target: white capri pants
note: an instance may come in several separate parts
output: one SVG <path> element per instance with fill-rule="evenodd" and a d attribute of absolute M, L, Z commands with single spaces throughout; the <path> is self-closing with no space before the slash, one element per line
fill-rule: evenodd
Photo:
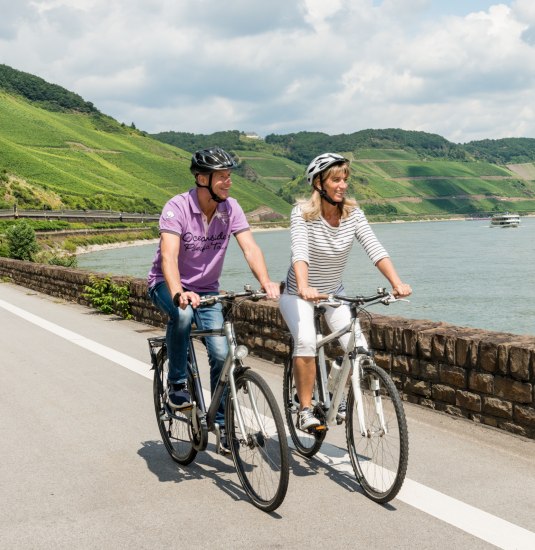
<path fill-rule="evenodd" d="M 305 357 L 313 357 L 317 355 L 316 344 L 316 335 L 314 323 L 314 303 L 302 299 L 298 296 L 285 293 L 280 296 L 279 305 L 281 313 L 292 335 L 294 342 L 294 356 Z M 324 316 L 329 329 L 334 332 L 343 328 L 351 322 L 350 306 L 343 304 L 338 307 L 325 306 L 326 310 Z M 355 326 L 356 345 L 368 349 L 367 343 L 361 329 L 358 319 Z M 350 334 L 349 332 L 339 338 L 340 344 L 345 351 L 349 342 Z"/>

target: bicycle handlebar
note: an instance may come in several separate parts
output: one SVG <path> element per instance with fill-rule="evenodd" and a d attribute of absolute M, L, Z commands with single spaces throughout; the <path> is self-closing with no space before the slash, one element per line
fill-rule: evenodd
<path fill-rule="evenodd" d="M 329 305 L 332 307 L 338 307 L 344 302 L 362 306 L 373 302 L 376 303 L 381 303 L 387 306 L 394 302 L 403 301 L 409 302 L 409 300 L 402 298 L 398 298 L 393 294 L 384 288 L 378 288 L 376 294 L 367 297 L 361 295 L 353 297 L 342 295 L 336 295 L 332 294 L 326 295 L 320 295 L 320 301 L 316 303 L 316 306 L 323 305 Z"/>
<path fill-rule="evenodd" d="M 203 297 L 200 301 L 200 306 L 205 306 L 212 305 L 219 302 L 224 301 L 231 301 L 237 298 L 248 298 L 254 301 L 257 301 L 267 296 L 267 293 L 260 290 L 252 290 L 249 285 L 244 285 L 244 291 L 238 292 L 230 291 L 225 293 L 221 293 L 217 295 Z"/>

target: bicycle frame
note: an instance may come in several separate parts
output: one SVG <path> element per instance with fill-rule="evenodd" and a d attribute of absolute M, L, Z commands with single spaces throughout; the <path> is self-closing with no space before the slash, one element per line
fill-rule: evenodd
<path fill-rule="evenodd" d="M 153 367 L 156 371 L 153 381 L 153 397 L 158 426 L 165 448 L 174 461 L 184 466 L 189 465 L 195 458 L 198 452 L 206 450 L 210 431 L 216 434 L 216 453 L 231 455 L 244 491 L 256 507 L 267 512 L 275 510 L 283 501 L 287 490 L 289 473 L 287 440 L 285 435 L 283 419 L 274 396 L 265 380 L 243 362 L 248 353 L 247 347 L 237 343 L 233 321 L 234 315 L 242 301 L 234 301 L 239 298 L 258 300 L 267 296 L 263 291 L 254 291 L 246 284 L 243 292 L 232 292 L 205 296 L 196 302 L 196 307 L 206 307 L 221 302 L 223 306 L 223 319 L 216 327 L 208 329 L 194 328 L 189 332 L 187 360 L 187 383 L 192 402 L 176 408 L 170 401 L 169 391 L 174 389 L 168 385 L 169 367 L 166 363 L 166 336 L 148 339 Z M 195 340 L 200 338 L 206 345 L 206 338 L 224 338 L 228 345 L 228 350 L 222 365 L 218 380 L 214 384 L 211 402 L 207 408 L 195 346 Z M 216 420 L 225 395 L 224 420 L 225 434 L 222 427 Z"/>
<path fill-rule="evenodd" d="M 339 406 L 342 399 L 345 385 L 350 374 L 352 387 L 354 393 L 360 432 L 365 437 L 367 430 L 360 382 L 361 372 L 361 362 L 368 360 L 368 356 L 357 352 L 355 344 L 355 326 L 358 318 L 356 310 L 351 307 L 352 319 L 350 323 L 341 329 L 326 336 L 321 333 L 320 319 L 325 310 L 323 306 L 319 305 L 315 312 L 318 359 L 318 366 L 320 374 L 319 395 L 319 400 L 323 402 L 327 412 L 326 421 L 328 425 L 335 421 Z M 348 345 L 342 361 L 342 369 L 331 399 L 327 387 L 328 378 L 324 346 L 349 332 L 350 334 Z M 380 395 L 375 394 L 375 408 L 380 420 L 382 430 L 387 433 Z"/>
<path fill-rule="evenodd" d="M 298 392 L 299 378 L 294 371 L 296 346 L 292 343 L 284 369 L 283 397 L 289 433 L 298 453 L 307 458 L 313 457 L 321 448 L 330 424 L 344 424 L 348 455 L 356 478 L 367 497 L 376 502 L 383 503 L 390 501 L 398 494 L 406 474 L 409 448 L 407 423 L 400 394 L 388 372 L 376 364 L 370 351 L 361 345 L 359 318 L 361 313 L 367 314 L 365 306 L 381 303 L 388 305 L 401 299 L 388 292 L 383 288 L 378 288 L 375 295 L 349 297 L 344 294 L 319 295 L 313 306 L 313 319 L 316 346 L 315 371 L 315 382 L 312 388 L 308 386 L 306 391 L 312 391 L 312 413 L 319 422 L 307 429 L 301 427 L 302 389 Z M 328 307 L 336 308 L 348 303 L 349 309 L 349 318 L 345 309 L 339 313 L 345 325 L 327 335 L 322 334 L 322 319 L 331 312 Z M 337 358 L 328 376 L 328 369 L 325 346 L 342 338 L 344 350 L 343 356 Z M 346 408 L 340 407 L 349 382 Z"/>
<path fill-rule="evenodd" d="M 243 356 L 239 355 L 244 352 L 240 350 L 235 337 L 233 322 L 225 321 L 221 329 L 195 329 L 191 331 L 189 351 L 190 363 L 190 371 L 193 377 L 195 388 L 195 392 L 199 402 L 194 404 L 194 413 L 197 406 L 206 422 L 208 430 L 215 431 L 219 436 L 219 427 L 214 421 L 223 393 L 228 385 L 231 394 L 227 398 L 231 398 L 237 405 L 237 392 L 235 380 L 235 372 Z M 206 408 L 197 360 L 193 342 L 196 337 L 213 337 L 216 336 L 225 336 L 229 349 L 208 409 Z M 240 407 L 236 405 L 235 409 L 237 421 L 242 434 L 246 432 Z M 251 407 L 260 425 L 265 424 L 260 419 L 260 415 L 255 404 L 251 398 Z M 197 416 L 193 413 L 192 418 L 195 425 Z M 197 430 L 201 427 L 195 426 Z"/>

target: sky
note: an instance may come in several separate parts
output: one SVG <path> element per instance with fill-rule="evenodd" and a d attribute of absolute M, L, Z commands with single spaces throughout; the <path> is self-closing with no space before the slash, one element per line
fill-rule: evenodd
<path fill-rule="evenodd" d="M 95 104 L 100 111 L 150 133 L 170 130 L 206 134 L 224 130 L 255 132 L 260 136 L 306 131 L 324 132 L 332 135 L 368 129 L 398 128 L 436 133 L 458 144 L 484 138 L 535 137 L 535 2 L 531 0 L 492 1 L 474 0 L 41 0 L 39 0 L 0 0 L 0 62 L 63 86 Z"/>

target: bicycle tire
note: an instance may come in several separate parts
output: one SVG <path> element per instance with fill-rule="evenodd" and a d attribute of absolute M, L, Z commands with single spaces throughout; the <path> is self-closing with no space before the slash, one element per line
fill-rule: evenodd
<path fill-rule="evenodd" d="M 297 393 L 293 378 L 293 350 L 290 348 L 290 353 L 285 362 L 283 384 L 283 401 L 286 420 L 292 441 L 299 454 L 309 458 L 315 455 L 321 447 L 326 435 L 326 430 L 317 431 L 313 433 L 308 433 L 297 428 L 297 417 L 299 410 L 299 405 L 297 401 Z M 317 373 L 314 389 L 314 394 L 317 394 L 318 377 Z M 313 401 L 312 405 L 314 409 L 317 406 Z"/>
<path fill-rule="evenodd" d="M 395 498 L 403 483 L 407 470 L 409 446 L 407 425 L 402 402 L 398 391 L 389 375 L 381 368 L 371 362 L 362 367 L 361 378 L 361 388 L 366 426 L 366 434 L 362 435 L 360 430 L 354 392 L 352 385 L 349 392 L 347 406 L 346 437 L 351 463 L 357 479 L 367 497 L 378 503 L 385 503 Z M 387 433 L 383 432 L 375 406 L 375 390 L 370 387 L 373 381 L 378 382 Z"/>
<path fill-rule="evenodd" d="M 228 397 L 226 402 L 225 419 L 228 441 L 240 481 L 246 493 L 256 507 L 267 512 L 271 512 L 280 506 L 286 495 L 289 477 L 288 445 L 282 417 L 274 396 L 264 379 L 249 369 L 245 369 L 236 377 L 237 401 Z M 236 416 L 236 407 L 239 407 L 244 422 L 246 434 L 241 433 Z M 256 415 L 252 402 L 258 411 Z"/>
<path fill-rule="evenodd" d="M 153 391 L 155 410 L 159 430 L 165 447 L 172 459 L 176 462 L 182 465 L 189 465 L 195 458 L 198 452 L 193 446 L 191 424 L 191 411 L 182 413 L 176 409 L 170 416 L 169 411 L 165 406 L 168 369 L 168 361 L 164 348 L 158 354 L 157 362 L 154 373 L 153 386 Z M 188 376 L 188 384 L 190 391 L 193 391 L 192 382 Z"/>

